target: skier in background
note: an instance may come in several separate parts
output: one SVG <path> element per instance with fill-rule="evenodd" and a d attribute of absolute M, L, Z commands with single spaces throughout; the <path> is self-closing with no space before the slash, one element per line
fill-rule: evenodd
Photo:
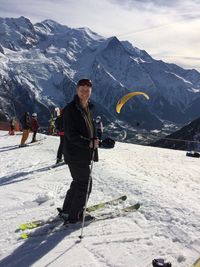
<path fill-rule="evenodd" d="M 10 121 L 9 135 L 15 135 L 15 131 L 14 133 L 15 127 L 15 120 L 13 117 Z"/>
<path fill-rule="evenodd" d="M 102 121 L 101 116 L 97 116 L 96 118 L 96 122 L 95 120 L 96 124 L 97 136 L 100 141 L 100 142 L 99 146 L 101 144 L 103 132 L 103 125 Z"/>
<path fill-rule="evenodd" d="M 32 115 L 31 122 L 31 128 L 33 133 L 32 138 L 31 144 L 32 143 L 36 142 L 36 136 L 39 126 L 39 125 L 37 117 L 37 113 L 33 113 Z"/>
<path fill-rule="evenodd" d="M 64 133 L 63 116 L 63 109 L 60 109 L 59 115 L 56 119 L 55 121 L 55 125 L 57 132 L 57 133 L 60 138 L 60 142 L 57 153 L 57 159 L 56 164 L 60 163 L 61 162 L 62 162 L 63 151 L 64 141 Z"/>
<path fill-rule="evenodd" d="M 55 135 L 56 133 L 55 120 L 52 114 L 51 117 L 49 121 L 50 125 L 49 126 L 49 134 L 51 135 Z"/>
<path fill-rule="evenodd" d="M 21 142 L 19 146 L 19 147 L 23 147 L 27 145 L 25 143 L 28 138 L 31 126 L 31 121 L 29 112 L 25 112 L 23 116 L 20 121 L 21 123 L 23 133 L 22 135 Z"/>

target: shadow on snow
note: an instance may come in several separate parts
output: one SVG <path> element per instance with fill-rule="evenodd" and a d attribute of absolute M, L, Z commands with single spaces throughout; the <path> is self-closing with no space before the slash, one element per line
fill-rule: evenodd
<path fill-rule="evenodd" d="M 70 235 L 73 232 L 81 228 L 81 224 L 70 226 L 70 227 L 56 232 L 51 231 L 59 225 L 55 225 L 52 229 L 51 227 L 50 233 L 45 234 L 40 231 L 48 231 L 50 225 L 43 226 L 43 229 L 39 228 L 32 233 L 37 235 L 37 237 L 31 237 L 26 240 L 8 256 L 0 261 L 0 266 L 13 267 L 13 266 L 18 267 L 27 267 L 31 266 L 40 259 L 50 252 L 54 248 L 56 247 L 58 243 L 62 241 L 65 237 Z M 72 240 L 73 244 L 60 253 L 59 256 L 57 252 L 55 258 L 51 257 L 50 261 L 44 265 L 42 265 L 46 267 L 50 265 L 80 242 L 77 235 L 77 240 Z M 41 232 L 41 237 L 40 235 Z"/>
<path fill-rule="evenodd" d="M 53 167 L 54 169 L 55 164 L 51 164 L 51 165 L 37 169 L 35 169 L 31 171 L 21 171 L 15 174 L 8 175 L 1 177 L 0 178 L 0 186 L 6 185 L 17 182 L 20 182 L 29 178 L 24 178 L 22 177 L 27 176 L 31 174 L 36 173 L 47 171 L 52 169 Z M 63 166 L 64 165 L 61 165 L 57 167 Z M 17 179 L 20 178 L 22 179 Z"/>

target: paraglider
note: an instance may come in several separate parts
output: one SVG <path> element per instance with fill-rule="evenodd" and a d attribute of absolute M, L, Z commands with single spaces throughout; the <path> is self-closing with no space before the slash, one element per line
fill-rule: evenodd
<path fill-rule="evenodd" d="M 129 93 L 122 97 L 118 102 L 116 106 L 116 112 L 119 113 L 120 113 L 121 109 L 126 102 L 131 98 L 137 95 L 142 95 L 147 99 L 149 99 L 149 97 L 146 93 L 142 92 L 131 92 L 133 93 Z"/>

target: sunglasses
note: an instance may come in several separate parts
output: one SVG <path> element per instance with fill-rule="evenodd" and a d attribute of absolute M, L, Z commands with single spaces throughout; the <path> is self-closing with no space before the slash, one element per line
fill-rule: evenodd
<path fill-rule="evenodd" d="M 77 83 L 77 87 L 81 86 L 85 86 L 92 87 L 92 83 L 91 80 L 87 79 L 83 79 L 79 80 L 79 82 Z"/>

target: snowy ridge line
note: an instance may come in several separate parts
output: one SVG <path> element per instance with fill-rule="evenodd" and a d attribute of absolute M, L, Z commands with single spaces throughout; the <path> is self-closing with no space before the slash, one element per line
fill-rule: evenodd
<path fill-rule="evenodd" d="M 160 141 L 161 139 L 164 140 L 168 140 L 177 141 L 186 142 L 199 143 L 200 145 L 200 141 L 191 140 L 181 139 L 172 138 L 162 137 L 158 137 Z M 144 136 L 144 135 L 153 137 L 150 135 L 152 134 L 146 133 L 138 133 L 135 135 L 139 136 L 140 135 Z M 153 132 L 152 135 L 154 134 L 155 140 L 157 137 Z"/>
<path fill-rule="evenodd" d="M 184 142 L 188 142 L 200 144 L 200 141 L 188 140 L 181 139 L 169 138 L 164 138 L 166 137 L 160 139 L 164 140 L 162 139 L 167 140 L 179 141 Z"/>
<path fill-rule="evenodd" d="M 193 143 L 200 144 L 200 141 L 196 140 L 188 140 L 184 139 L 174 138 L 163 137 L 155 134 L 155 133 L 144 132 L 140 133 L 140 132 L 135 134 L 136 137 L 144 137 L 144 140 L 144 141 L 149 139 L 145 139 L 146 138 L 150 137 L 152 140 L 152 142 L 155 142 L 161 140 L 167 140 L 183 142 L 188 142 Z M 114 138 L 114 140 L 119 142 L 124 140 L 126 139 L 126 135 L 124 138 Z"/>

